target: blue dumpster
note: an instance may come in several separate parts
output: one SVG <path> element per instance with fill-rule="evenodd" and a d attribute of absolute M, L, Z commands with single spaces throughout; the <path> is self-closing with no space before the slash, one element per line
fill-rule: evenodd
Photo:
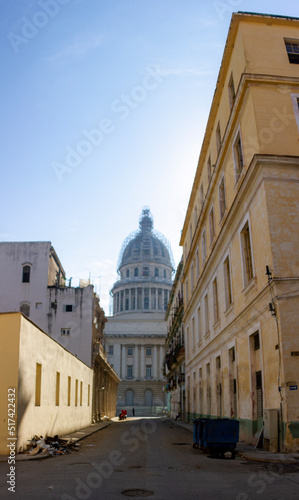
<path fill-rule="evenodd" d="M 207 450 L 211 455 L 215 456 L 219 454 L 223 455 L 226 451 L 230 451 L 232 455 L 232 458 L 235 458 L 235 449 L 239 439 L 239 421 L 232 419 L 223 418 L 221 419 L 202 419 L 204 420 L 199 431 L 199 443 L 201 447 Z"/>
<path fill-rule="evenodd" d="M 199 418 L 193 420 L 193 425 L 194 423 L 193 430 L 193 448 L 198 448 L 203 445 L 202 444 L 203 436 L 203 432 L 204 426 L 206 421 L 210 419 L 206 418 Z"/>
<path fill-rule="evenodd" d="M 193 420 L 193 448 L 199 448 L 199 441 L 200 423 L 200 418 Z"/>

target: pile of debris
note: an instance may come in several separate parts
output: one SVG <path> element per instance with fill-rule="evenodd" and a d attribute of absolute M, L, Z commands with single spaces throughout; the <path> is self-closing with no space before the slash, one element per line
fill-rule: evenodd
<path fill-rule="evenodd" d="M 80 446 L 77 442 L 71 439 L 67 440 L 59 438 L 57 434 L 53 437 L 48 436 L 44 439 L 43 436 L 35 436 L 28 443 L 27 450 L 23 452 L 31 456 L 34 456 L 40 453 L 48 455 L 63 455 L 71 452 L 72 451 L 78 451 Z"/>

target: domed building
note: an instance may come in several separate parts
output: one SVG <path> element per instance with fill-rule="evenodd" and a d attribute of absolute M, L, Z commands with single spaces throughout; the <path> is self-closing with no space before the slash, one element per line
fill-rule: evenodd
<path fill-rule="evenodd" d="M 165 318 L 169 297 L 172 286 L 172 278 L 174 267 L 170 246 L 162 235 L 153 229 L 153 221 L 149 208 L 144 208 L 139 221 L 139 230 L 131 234 L 125 241 L 122 247 L 118 264 L 119 279 L 114 285 L 111 291 L 113 298 L 113 316 L 108 318 L 104 333 L 108 360 L 121 379 L 118 394 L 118 410 L 127 408 L 129 415 L 134 406 L 135 415 L 153 414 L 160 411 L 165 404 L 163 388 L 165 381 L 163 374 L 163 363 L 167 326 Z"/>

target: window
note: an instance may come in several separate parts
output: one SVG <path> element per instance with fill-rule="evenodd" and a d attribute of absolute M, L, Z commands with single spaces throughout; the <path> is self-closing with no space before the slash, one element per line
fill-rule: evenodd
<path fill-rule="evenodd" d="M 90 384 L 88 384 L 88 398 L 87 405 L 90 406 Z"/>
<path fill-rule="evenodd" d="M 83 383 L 81 380 L 80 385 L 80 406 L 82 406 L 83 394 Z"/>
<path fill-rule="evenodd" d="M 20 305 L 20 312 L 22 313 L 29 318 L 30 316 L 30 305 L 28 303 L 24 303 Z"/>
<path fill-rule="evenodd" d="M 36 302 L 35 308 L 38 309 L 42 309 L 42 302 Z"/>
<path fill-rule="evenodd" d="M 222 219 L 226 209 L 226 203 L 225 188 L 224 177 L 222 177 L 222 178 L 219 185 L 219 204 L 220 216 L 220 220 Z"/>
<path fill-rule="evenodd" d="M 215 324 L 218 320 L 219 318 L 219 314 L 218 297 L 218 293 L 217 278 L 215 278 L 213 282 L 213 300 L 214 318 L 214 322 Z"/>
<path fill-rule="evenodd" d="M 195 349 L 196 345 L 196 341 L 195 334 L 196 336 L 195 325 L 195 321 L 194 317 L 192 317 L 191 324 L 191 333 L 192 337 L 193 349 Z"/>
<path fill-rule="evenodd" d="M 69 336 L 70 334 L 70 330 L 72 329 L 68 328 L 62 328 L 61 331 L 61 335 L 65 336 Z"/>
<path fill-rule="evenodd" d="M 205 230 L 204 228 L 202 235 L 202 259 L 203 265 L 205 261 L 207 256 L 206 247 L 206 235 Z"/>
<path fill-rule="evenodd" d="M 156 278 L 159 277 L 159 272 L 158 268 L 155 268 L 155 276 Z"/>
<path fill-rule="evenodd" d="M 200 199 L 201 207 L 203 206 L 204 202 L 204 197 L 203 184 L 201 184 L 200 191 Z"/>
<path fill-rule="evenodd" d="M 146 379 L 151 379 L 152 377 L 152 369 L 151 365 L 146 365 Z"/>
<path fill-rule="evenodd" d="M 126 277 L 129 278 L 130 276 L 130 272 L 128 268 L 126 271 Z"/>
<path fill-rule="evenodd" d="M 63 306 L 63 310 L 66 312 L 70 312 L 75 311 L 75 306 L 73 305 L 68 304 Z"/>
<path fill-rule="evenodd" d="M 219 121 L 217 126 L 216 133 L 216 139 L 217 155 L 218 155 L 220 151 L 221 145 L 221 136 L 220 125 Z"/>
<path fill-rule="evenodd" d="M 215 235 L 215 224 L 214 215 L 214 211 L 213 207 L 212 207 L 209 214 L 209 219 L 210 237 L 210 245 L 212 245 Z"/>
<path fill-rule="evenodd" d="M 22 282 L 25 283 L 29 283 L 30 281 L 30 271 L 31 269 L 29 265 L 24 265 L 23 267 Z"/>
<path fill-rule="evenodd" d="M 75 406 L 77 406 L 78 402 L 78 379 L 76 379 L 75 384 Z"/>
<path fill-rule="evenodd" d="M 299 64 L 299 40 L 295 40 L 285 39 L 285 44 L 289 60 L 290 63 Z"/>
<path fill-rule="evenodd" d="M 228 90 L 229 98 L 230 108 L 232 108 L 234 103 L 235 97 L 235 91 L 234 84 L 233 75 L 232 73 L 228 84 Z"/>
<path fill-rule="evenodd" d="M 38 363 L 36 363 L 36 372 L 35 391 L 35 406 L 40 406 L 41 404 L 41 385 L 42 369 L 42 365 Z"/>
<path fill-rule="evenodd" d="M 195 206 L 194 211 L 194 223 L 196 229 L 197 223 L 197 206 Z"/>
<path fill-rule="evenodd" d="M 56 372 L 56 406 L 59 406 L 60 392 L 60 372 Z"/>
<path fill-rule="evenodd" d="M 148 310 L 149 308 L 149 288 L 145 288 L 144 291 L 144 309 Z"/>
<path fill-rule="evenodd" d="M 185 286 L 186 288 L 186 301 L 188 304 L 189 298 L 189 287 L 188 280 L 187 278 Z"/>
<path fill-rule="evenodd" d="M 230 266 L 229 255 L 225 260 L 223 265 L 224 269 L 224 280 L 225 292 L 226 310 L 232 303 L 232 290 L 231 281 L 230 270 Z"/>
<path fill-rule="evenodd" d="M 192 261 L 190 273 L 191 275 L 191 290 L 195 289 L 194 288 L 194 265 Z"/>
<path fill-rule="evenodd" d="M 149 275 L 149 267 L 143 267 L 143 277 L 148 277 Z"/>
<path fill-rule="evenodd" d="M 133 366 L 131 365 L 127 365 L 127 377 L 128 379 L 132 379 L 133 377 Z"/>
<path fill-rule="evenodd" d="M 245 286 L 250 282 L 253 277 L 253 265 L 251 245 L 251 240 L 250 236 L 249 225 L 247 221 L 241 232 L 241 246 L 242 246 L 241 250 L 242 254 L 243 268 L 244 284 Z"/>
<path fill-rule="evenodd" d="M 113 345 L 109 345 L 109 352 L 108 350 L 109 354 L 109 355 L 113 355 L 114 351 L 114 346 Z"/>
<path fill-rule="evenodd" d="M 129 289 L 126 289 L 125 292 L 125 310 L 129 310 Z"/>
<path fill-rule="evenodd" d="M 236 182 L 237 182 L 244 167 L 244 161 L 242 149 L 241 139 L 240 132 L 238 132 L 233 147 L 233 154 L 235 170 L 235 176 Z"/>
<path fill-rule="evenodd" d="M 165 279 L 167 278 L 166 270 L 164 270 L 163 273 L 164 280 Z"/>
<path fill-rule="evenodd" d="M 152 354 L 152 348 L 150 347 L 146 347 L 146 356 L 151 356 Z"/>
<path fill-rule="evenodd" d="M 127 354 L 128 356 L 132 356 L 133 354 L 133 347 L 128 347 L 127 350 Z"/>
<path fill-rule="evenodd" d="M 68 385 L 67 400 L 67 405 L 70 406 L 71 400 L 71 378 L 72 377 L 68 376 Z"/>
<path fill-rule="evenodd" d="M 135 268 L 134 271 L 134 277 L 138 277 L 139 271 L 138 273 L 138 268 Z"/>
<path fill-rule="evenodd" d="M 211 156 L 209 156 L 207 163 L 207 169 L 208 177 L 208 181 L 210 182 L 212 174 L 211 169 Z"/>
<path fill-rule="evenodd" d="M 131 309 L 134 310 L 136 306 L 135 299 L 135 288 L 132 288 L 131 291 Z"/>
<path fill-rule="evenodd" d="M 259 350 L 260 348 L 260 343 L 259 332 L 256 332 L 253 336 L 253 340 L 254 350 Z"/>
<path fill-rule="evenodd" d="M 196 251 L 195 258 L 196 267 L 195 265 L 196 269 L 196 277 L 198 280 L 199 274 L 199 251 L 197 247 Z"/>
<path fill-rule="evenodd" d="M 201 332 L 201 312 L 200 307 L 198 307 L 197 312 L 197 320 L 198 336 L 198 342 L 202 341 L 201 340 L 202 335 Z"/>
<path fill-rule="evenodd" d="M 205 322 L 205 334 L 207 335 L 209 331 L 209 319 L 208 302 L 208 295 L 206 294 L 204 298 L 204 304 Z"/>

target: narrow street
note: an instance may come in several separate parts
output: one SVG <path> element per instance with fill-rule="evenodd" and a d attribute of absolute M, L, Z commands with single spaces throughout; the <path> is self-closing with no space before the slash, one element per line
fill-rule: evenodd
<path fill-rule="evenodd" d="M 81 441 L 80 450 L 67 455 L 38 460 L 16 462 L 16 494 L 7 491 L 6 476 L 9 465 L 4 462 L 0 463 L 0 499 L 12 498 L 23 500 L 51 499 L 74 500 L 100 499 L 111 500 L 131 497 L 140 498 L 149 497 L 157 500 L 224 499 L 244 500 L 265 498 L 294 500 L 299 497 L 298 472 L 295 467 L 246 461 L 238 457 L 234 460 L 228 459 L 212 459 L 192 447 L 192 434 L 187 430 L 166 419 L 135 419 L 115 423 Z"/>

